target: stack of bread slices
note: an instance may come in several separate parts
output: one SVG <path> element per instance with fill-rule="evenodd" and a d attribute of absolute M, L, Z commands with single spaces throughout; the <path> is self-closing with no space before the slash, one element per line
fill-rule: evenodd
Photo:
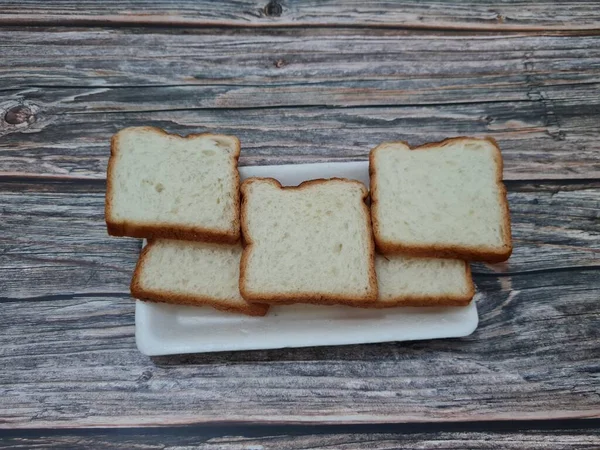
<path fill-rule="evenodd" d="M 237 166 L 241 142 L 233 136 L 203 134 L 180 137 L 152 127 L 127 128 L 113 136 L 107 178 L 106 219 L 109 235 L 147 238 L 148 242 L 140 257 L 130 286 L 133 297 L 142 300 L 211 307 L 260 317 L 268 313 L 269 305 L 294 303 L 339 304 L 365 308 L 405 306 L 459 306 L 469 304 L 475 293 L 468 260 L 495 262 L 506 260 L 512 252 L 509 212 L 502 180 L 502 159 L 497 144 L 491 139 L 457 138 L 412 149 L 402 142 L 385 143 L 371 150 L 369 165 L 371 190 L 358 181 L 339 178 L 311 180 L 294 187 L 284 187 L 273 178 L 250 178 L 241 184 Z"/>

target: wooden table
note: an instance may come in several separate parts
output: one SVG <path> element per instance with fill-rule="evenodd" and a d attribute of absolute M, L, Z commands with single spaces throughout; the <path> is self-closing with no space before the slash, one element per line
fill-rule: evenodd
<path fill-rule="evenodd" d="M 206 449 L 380 449 L 425 447 L 448 448 L 600 448 L 600 3 L 428 2 L 247 0 L 213 3 L 206 0 L 0 1 L 0 446 L 23 448 L 197 446 Z M 127 287 L 142 241 L 107 237 L 103 213 L 106 168 L 110 136 L 124 126 L 152 124 L 180 134 L 214 131 L 239 135 L 243 145 L 242 165 L 319 161 L 364 160 L 370 148 L 382 141 L 403 139 L 414 145 L 455 135 L 494 136 L 503 148 L 515 247 L 513 257 L 502 265 L 473 264 L 473 274 L 480 293 L 480 326 L 473 335 L 464 339 L 147 358 L 137 351 L 134 340 L 134 306 Z"/>

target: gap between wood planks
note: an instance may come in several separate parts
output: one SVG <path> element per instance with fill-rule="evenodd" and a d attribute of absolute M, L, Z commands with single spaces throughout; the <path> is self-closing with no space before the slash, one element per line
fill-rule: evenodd
<path fill-rule="evenodd" d="M 262 8 L 257 9 L 253 17 L 254 21 L 243 20 L 211 19 L 204 17 L 184 17 L 186 14 L 158 14 L 154 15 L 141 12 L 134 14 L 56 14 L 54 8 L 43 14 L 35 13 L 23 13 L 18 10 L 15 14 L 8 11 L 0 12 L 0 26 L 18 26 L 113 27 L 152 27 L 175 28 L 195 27 L 224 28 L 359 28 L 383 29 L 387 28 L 413 30 L 499 32 L 510 31 L 533 32 L 548 31 L 568 34 L 577 33 L 600 33 L 600 21 L 591 20 L 586 23 L 574 18 L 568 23 L 538 25 L 532 24 L 507 23 L 502 14 L 496 13 L 495 19 L 484 19 L 477 23 L 473 21 L 457 20 L 453 23 L 449 20 L 434 21 L 428 22 L 411 19 L 410 15 L 396 14 L 397 18 L 383 22 L 361 17 L 357 13 L 355 18 L 341 21 L 322 19 L 297 20 L 282 18 L 282 9 L 276 14 L 271 14 L 268 7 L 280 7 L 279 2 L 271 0 Z"/>
<path fill-rule="evenodd" d="M 121 436 L 133 436 L 140 433 L 161 436 L 173 434 L 180 436 L 192 436 L 207 439 L 223 436 L 263 437 L 283 435 L 295 436 L 335 434 L 358 434 L 391 433 L 412 434 L 454 432 L 469 433 L 478 432 L 509 433 L 517 431 L 526 431 L 530 432 L 543 431 L 593 430 L 600 434 L 600 418 L 585 419 L 516 420 L 484 421 L 454 422 L 398 423 L 360 424 L 290 424 L 286 423 L 250 424 L 235 422 L 217 422 L 209 424 L 176 426 L 140 427 L 128 427 L 60 428 L 0 429 L 0 438 L 68 436 L 90 436 L 110 433 Z"/>
<path fill-rule="evenodd" d="M 465 24 L 453 25 L 449 24 L 431 25 L 405 24 L 398 23 L 380 24 L 357 23 L 331 24 L 322 23 L 316 24 L 285 22 L 258 24 L 242 24 L 230 22 L 185 20 L 173 20 L 167 23 L 162 19 L 143 18 L 138 20 L 107 16 L 95 19 L 73 16 L 67 19 L 63 17 L 50 18 L 35 16 L 27 17 L 14 17 L 0 16 L 0 27 L 54 27 L 77 28 L 83 27 L 92 28 L 135 28 L 139 27 L 173 29 L 196 28 L 269 29 L 286 29 L 295 28 L 318 29 L 335 28 L 358 29 L 388 29 L 414 31 L 433 31 L 463 33 L 503 33 L 544 34 L 560 36 L 591 36 L 600 35 L 600 24 L 586 25 L 533 26 L 525 25 L 481 25 Z"/>

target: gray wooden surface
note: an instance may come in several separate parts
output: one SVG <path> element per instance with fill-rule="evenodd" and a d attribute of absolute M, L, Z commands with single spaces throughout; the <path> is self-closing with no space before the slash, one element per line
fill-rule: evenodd
<path fill-rule="evenodd" d="M 25 25 L 30 24 L 135 25 L 205 26 L 267 27 L 278 26 L 336 26 L 389 27 L 494 30 L 597 30 L 600 14 L 595 1 L 575 1 L 565 2 L 539 1 L 526 3 L 512 0 L 499 2 L 490 0 L 458 2 L 454 1 L 410 0 L 392 2 L 379 0 L 372 1 L 356 0 L 239 0 L 215 3 L 209 0 L 178 0 L 174 2 L 167 0 L 106 0 L 100 3 L 93 0 L 47 0 L 40 2 L 33 0 L 3 0 L 0 23 Z"/>
<path fill-rule="evenodd" d="M 17 124 L 0 123 L 3 170 L 11 175 L 62 176 L 104 178 L 107 159 L 107 142 L 115 131 L 126 125 L 151 123 L 182 134 L 207 129 L 239 135 L 243 146 L 241 164 L 263 164 L 338 159 L 364 159 L 374 143 L 401 138 L 415 145 L 460 134 L 493 136 L 502 143 L 506 179 L 595 178 L 600 176 L 598 128 L 600 121 L 600 39 L 596 36 L 550 36 L 540 33 L 477 34 L 343 29 L 226 30 L 37 28 L 28 30 L 0 28 L 4 66 L 0 67 L 1 108 L 27 108 L 31 115 Z"/>
<path fill-rule="evenodd" d="M 39 449 L 70 448 L 133 449 L 146 448 L 170 450 L 185 448 L 197 448 L 203 450 L 305 450 L 309 449 L 362 450 L 381 450 L 433 448 L 437 449 L 512 450 L 532 449 L 537 450 L 551 450 L 597 449 L 600 436 L 599 431 L 589 427 L 540 429 L 533 425 L 533 429 L 524 429 L 514 432 L 503 430 L 491 432 L 480 432 L 469 430 L 428 432 L 421 429 L 413 430 L 378 432 L 371 429 L 367 430 L 344 431 L 339 428 L 314 428 L 304 431 L 296 427 L 287 427 L 283 432 L 278 429 L 241 429 L 245 434 L 219 435 L 224 431 L 217 427 L 209 430 L 198 428 L 185 428 L 118 430 L 54 431 L 50 433 L 44 430 L 22 437 L 13 436 L 0 443 L 0 448 L 33 448 Z"/>
<path fill-rule="evenodd" d="M 209 5 L 205 2 L 167 1 L 138 2 L 0 2 L 0 372 L 0 446 L 28 448 L 104 446 L 117 448 L 200 445 L 204 448 L 382 448 L 425 447 L 452 448 L 594 448 L 600 445 L 598 434 L 585 419 L 600 422 L 600 7 L 594 2 L 553 3 L 363 2 L 270 2 L 236 1 Z M 107 237 L 102 213 L 110 135 L 125 125 L 153 124 L 180 134 L 210 130 L 234 134 L 242 138 L 242 164 L 365 159 L 370 148 L 383 140 L 404 139 L 415 145 L 456 135 L 495 136 L 503 150 L 516 251 L 506 264 L 473 264 L 480 315 L 480 328 L 469 338 L 436 341 L 148 358 L 137 352 L 134 341 L 134 308 L 127 287 L 142 242 Z M 312 432 L 310 426 L 323 423 L 430 424 L 418 433 L 351 429 Z M 120 434 L 116 427 L 207 425 L 217 422 L 234 426 L 198 441 L 172 427 L 157 436 L 144 427 Z M 567 428 L 498 429 L 498 424 L 532 420 L 580 420 Z M 483 422 L 481 429 L 441 429 L 441 424 Z M 235 429 L 235 424 L 266 426 L 258 436 Z M 304 426 L 296 435 L 283 428 L 270 436 L 268 426 Z M 47 428 L 78 429 L 43 434 Z"/>

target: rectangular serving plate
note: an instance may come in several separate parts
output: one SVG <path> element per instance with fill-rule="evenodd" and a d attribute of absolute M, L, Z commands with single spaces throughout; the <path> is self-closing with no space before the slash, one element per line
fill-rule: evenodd
<path fill-rule="evenodd" d="M 283 306 L 272 306 L 265 317 L 253 317 L 217 311 L 209 307 L 195 307 L 136 301 L 136 342 L 139 350 L 145 355 L 152 356 L 175 354 L 317 346 L 324 346 L 463 337 L 472 334 L 479 323 L 475 300 L 468 306 L 458 307 L 366 309 L 343 306 L 320 306 L 299 304 Z M 239 167 L 242 180 L 252 176 L 277 178 L 283 185 L 293 186 L 310 179 L 340 177 L 359 180 L 369 186 L 368 161 L 353 162 Z"/>

